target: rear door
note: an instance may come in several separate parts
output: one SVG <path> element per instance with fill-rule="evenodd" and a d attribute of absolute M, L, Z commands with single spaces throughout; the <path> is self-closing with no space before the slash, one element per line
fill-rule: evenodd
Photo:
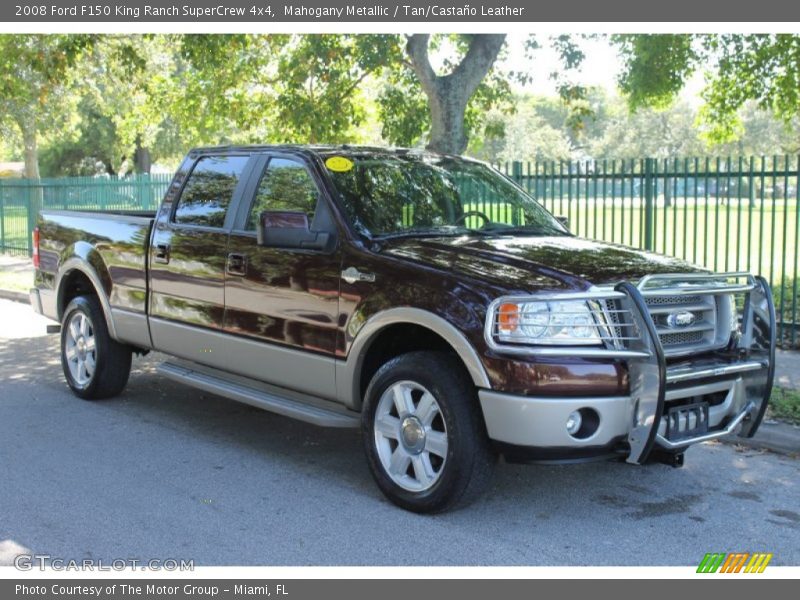
<path fill-rule="evenodd" d="M 229 242 L 225 297 L 226 303 L 224 331 L 241 337 L 231 369 L 238 373 L 318 396 L 331 399 L 335 397 L 334 358 L 336 339 L 341 256 L 336 243 L 326 251 L 258 247 L 256 227 L 262 211 L 300 211 L 308 215 L 311 230 L 336 233 L 328 202 L 310 167 L 302 157 L 290 155 L 268 155 L 256 166 L 245 198 L 240 207 Z"/>
<path fill-rule="evenodd" d="M 201 155 L 197 158 L 177 198 L 158 215 L 150 250 L 150 298 L 149 313 L 154 348 L 165 352 L 213 366 L 225 368 L 225 353 L 218 336 L 212 334 L 222 331 L 224 312 L 225 274 L 228 240 L 237 203 L 242 194 L 251 160 L 249 153 Z"/>

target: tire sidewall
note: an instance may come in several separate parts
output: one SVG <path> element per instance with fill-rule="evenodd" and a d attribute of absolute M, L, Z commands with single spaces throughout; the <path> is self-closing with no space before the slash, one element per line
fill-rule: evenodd
<path fill-rule="evenodd" d="M 108 338 L 105 321 L 98 307 L 94 305 L 93 301 L 86 297 L 80 296 L 71 301 L 64 313 L 61 330 L 61 347 L 60 351 L 62 367 L 65 377 L 69 386 L 75 394 L 82 398 L 88 398 L 92 397 L 100 379 L 99 374 L 105 366 L 105 359 L 107 351 L 107 342 Z M 75 380 L 70 371 L 66 354 L 66 339 L 68 332 L 68 326 L 73 316 L 79 312 L 89 318 L 94 333 L 95 343 L 95 369 L 88 383 L 82 385 Z"/>
<path fill-rule="evenodd" d="M 464 386 L 457 379 L 458 373 L 450 373 L 445 369 L 425 369 L 422 364 L 413 364 L 421 357 L 410 354 L 395 358 L 379 369 L 367 389 L 362 417 L 362 437 L 371 471 L 380 489 L 393 501 L 404 508 L 417 512 L 434 512 L 443 508 L 453 491 L 468 473 L 464 473 L 465 467 L 470 467 L 472 459 L 469 438 L 471 434 L 469 423 L 465 421 L 465 409 L 472 409 L 466 405 L 473 399 L 468 395 L 464 397 Z M 441 475 L 431 488 L 421 492 L 406 490 L 394 482 L 384 468 L 377 451 L 374 433 L 374 420 L 380 398 L 389 387 L 400 381 L 413 381 L 422 386 L 432 394 L 438 402 L 447 432 L 448 442 L 448 451 Z M 431 357 L 437 353 L 424 353 Z"/>

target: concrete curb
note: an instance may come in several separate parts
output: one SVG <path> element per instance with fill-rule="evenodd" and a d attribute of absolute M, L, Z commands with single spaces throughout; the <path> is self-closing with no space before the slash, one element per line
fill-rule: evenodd
<path fill-rule="evenodd" d="M 728 436 L 720 439 L 721 442 L 733 445 L 738 445 L 758 449 L 762 449 L 785 455 L 800 455 L 800 426 L 795 426 L 787 423 L 772 421 L 766 421 L 761 424 L 757 433 L 753 438 L 745 438 L 734 436 Z"/>
<path fill-rule="evenodd" d="M 14 291 L 10 290 L 0 289 L 0 299 L 4 299 L 27 304 L 29 303 L 29 295 L 23 292 Z"/>

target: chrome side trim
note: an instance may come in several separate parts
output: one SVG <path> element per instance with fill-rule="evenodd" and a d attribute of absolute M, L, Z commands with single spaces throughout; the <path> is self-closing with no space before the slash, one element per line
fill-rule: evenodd
<path fill-rule="evenodd" d="M 158 366 L 157 370 L 166 377 L 187 385 L 259 408 L 320 426 L 343 428 L 357 428 L 360 424 L 359 414 L 348 414 L 337 405 L 327 408 L 305 403 L 278 393 L 255 388 L 230 380 L 223 374 L 214 374 L 167 362 Z"/>
<path fill-rule="evenodd" d="M 152 348 L 152 343 L 147 315 L 144 313 L 140 313 L 117 308 L 111 308 L 111 315 L 114 322 L 118 340 L 123 341 L 143 349 L 148 349 Z"/>
<path fill-rule="evenodd" d="M 675 368 L 667 368 L 667 383 L 675 383 L 708 377 L 717 377 L 762 369 L 768 367 L 764 362 L 756 361 L 748 361 L 750 362 L 737 363 L 719 366 L 715 366 L 693 370 L 689 367 Z"/>
<path fill-rule="evenodd" d="M 360 410 L 362 400 L 360 392 L 361 369 L 369 346 L 379 332 L 387 326 L 402 323 L 418 325 L 429 329 L 444 339 L 456 352 L 466 367 L 475 386 L 479 388 L 491 389 L 491 382 L 475 349 L 461 332 L 453 324 L 430 312 L 421 309 L 406 307 L 400 307 L 378 312 L 367 320 L 358 331 L 353 340 L 346 361 L 336 361 L 336 383 L 338 400 L 353 410 Z"/>
<path fill-rule="evenodd" d="M 650 355 L 642 351 L 608 349 L 597 347 L 588 348 L 584 346 L 555 346 L 551 347 L 539 346 L 516 347 L 505 345 L 496 345 L 491 348 L 499 353 L 506 354 L 533 356 L 562 357 L 601 358 L 612 358 L 627 359 L 646 358 Z"/>
<path fill-rule="evenodd" d="M 749 402 L 745 407 L 724 429 L 691 438 L 684 439 L 674 442 L 670 441 L 659 434 L 656 435 L 656 443 L 660 446 L 669 450 L 680 449 L 696 443 L 713 440 L 730 434 L 750 415 L 756 407 L 754 402 Z"/>

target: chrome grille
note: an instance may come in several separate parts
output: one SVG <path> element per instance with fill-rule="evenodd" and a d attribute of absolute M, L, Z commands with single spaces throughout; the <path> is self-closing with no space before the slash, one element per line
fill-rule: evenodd
<path fill-rule="evenodd" d="M 686 344 L 698 344 L 702 342 L 703 336 L 702 332 L 680 332 L 676 333 L 668 333 L 660 334 L 660 338 L 663 346 L 667 347 L 675 345 Z"/>
<path fill-rule="evenodd" d="M 647 295 L 645 301 L 658 333 L 665 355 L 670 356 L 700 352 L 717 348 L 726 343 L 730 330 L 724 319 L 719 319 L 719 302 L 728 298 L 724 295 L 699 295 L 671 294 L 667 291 L 662 295 Z M 728 331 L 720 331 L 727 326 Z"/>

